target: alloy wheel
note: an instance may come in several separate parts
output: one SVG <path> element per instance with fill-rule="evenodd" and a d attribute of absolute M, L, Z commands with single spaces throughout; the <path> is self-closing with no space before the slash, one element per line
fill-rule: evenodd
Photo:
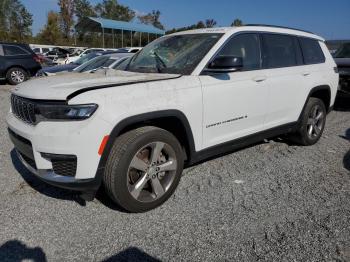
<path fill-rule="evenodd" d="M 307 134 L 310 139 L 314 139 L 318 137 L 321 134 L 325 119 L 325 113 L 320 105 L 315 105 L 312 109 L 309 115 L 307 123 Z"/>
<path fill-rule="evenodd" d="M 24 81 L 25 77 L 24 73 L 22 71 L 16 70 L 11 72 L 11 77 L 12 81 L 16 82 L 17 83 L 22 83 Z"/>
<path fill-rule="evenodd" d="M 152 202 L 162 197 L 169 189 L 176 175 L 177 165 L 177 161 L 174 149 L 168 144 L 159 141 L 157 142 L 153 142 L 143 147 L 136 153 L 132 159 L 128 169 L 127 180 L 127 184 L 129 192 L 134 199 L 141 202 Z"/>

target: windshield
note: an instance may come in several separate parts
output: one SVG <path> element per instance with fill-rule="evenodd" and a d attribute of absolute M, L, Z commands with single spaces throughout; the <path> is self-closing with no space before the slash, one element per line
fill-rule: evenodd
<path fill-rule="evenodd" d="M 75 64 L 81 65 L 86 62 L 90 60 L 95 57 L 96 57 L 96 54 L 95 53 L 92 53 L 88 54 L 76 60 L 74 63 Z"/>
<path fill-rule="evenodd" d="M 220 38 L 223 34 L 202 33 L 204 34 L 188 34 L 163 37 L 154 41 L 145 47 L 130 60 L 130 62 L 126 68 L 127 71 L 151 73 L 168 73 L 190 75 L 195 68 L 203 58 Z"/>
<path fill-rule="evenodd" d="M 350 43 L 348 44 L 344 44 L 334 55 L 335 58 L 350 58 Z"/>

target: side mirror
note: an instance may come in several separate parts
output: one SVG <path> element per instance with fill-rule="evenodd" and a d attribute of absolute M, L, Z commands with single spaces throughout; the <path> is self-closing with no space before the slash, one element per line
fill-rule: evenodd
<path fill-rule="evenodd" d="M 211 61 L 205 70 L 207 72 L 214 72 L 221 73 L 234 72 L 239 70 L 242 69 L 243 65 L 243 60 L 241 57 L 229 56 L 218 56 L 220 57 L 216 57 L 212 62 Z"/>

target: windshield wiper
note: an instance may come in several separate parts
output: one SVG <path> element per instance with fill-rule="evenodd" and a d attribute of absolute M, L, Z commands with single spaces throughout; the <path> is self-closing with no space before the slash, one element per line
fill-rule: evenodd
<path fill-rule="evenodd" d="M 162 72 L 162 68 L 167 68 L 166 64 L 165 63 L 162 59 L 157 53 L 157 52 L 154 51 L 153 53 L 155 56 L 156 63 L 157 69 L 157 70 L 160 74 Z"/>

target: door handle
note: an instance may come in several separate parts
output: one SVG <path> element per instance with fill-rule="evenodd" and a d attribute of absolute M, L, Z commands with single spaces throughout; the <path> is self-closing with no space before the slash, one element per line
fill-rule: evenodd
<path fill-rule="evenodd" d="M 253 81 L 258 82 L 262 82 L 266 80 L 268 78 L 265 76 L 258 76 L 256 77 L 255 78 L 254 76 Z"/>
<path fill-rule="evenodd" d="M 310 72 L 303 72 L 302 75 L 305 76 L 309 76 L 310 74 Z"/>

